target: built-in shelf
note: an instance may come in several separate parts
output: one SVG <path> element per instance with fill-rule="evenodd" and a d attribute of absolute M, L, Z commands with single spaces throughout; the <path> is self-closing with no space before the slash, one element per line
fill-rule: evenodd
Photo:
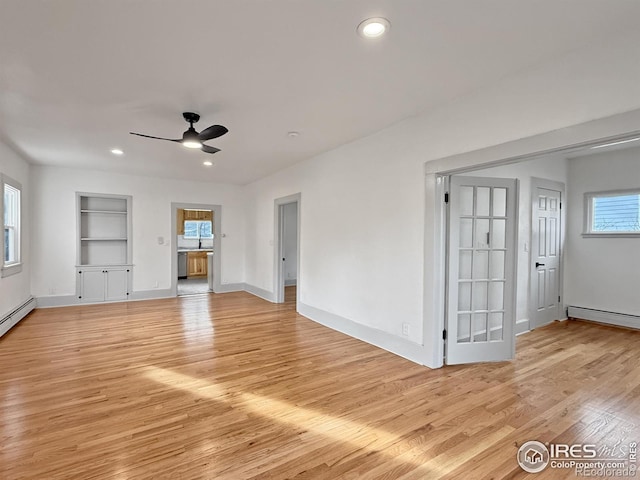
<path fill-rule="evenodd" d="M 125 211 L 102 210 L 89 210 L 83 209 L 82 208 L 81 213 L 94 214 L 108 214 L 123 215 L 127 215 L 127 212 Z"/>
<path fill-rule="evenodd" d="M 127 241 L 127 238 L 115 237 L 113 238 L 81 238 L 81 241 Z"/>
<path fill-rule="evenodd" d="M 80 302 L 92 302 L 128 300 L 132 283 L 131 212 L 131 196 L 103 194 L 77 193 L 77 260 L 76 264 L 77 276 L 77 297 Z"/>

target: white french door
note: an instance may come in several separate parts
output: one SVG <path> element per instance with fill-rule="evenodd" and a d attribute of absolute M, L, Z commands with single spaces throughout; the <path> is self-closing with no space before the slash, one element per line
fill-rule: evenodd
<path fill-rule="evenodd" d="M 517 184 L 515 179 L 451 176 L 450 182 L 449 209 L 447 311 L 446 364 L 456 364 L 489 361 L 499 361 L 512 359 L 515 351 L 515 266 L 517 207 Z"/>
<path fill-rule="evenodd" d="M 561 215 L 561 204 L 562 186 L 547 188 L 533 185 L 532 194 L 532 226 L 531 259 L 532 263 L 531 292 L 531 301 L 533 305 L 531 316 L 531 329 L 547 324 L 560 318 L 560 300 L 561 240 L 562 236 Z"/>

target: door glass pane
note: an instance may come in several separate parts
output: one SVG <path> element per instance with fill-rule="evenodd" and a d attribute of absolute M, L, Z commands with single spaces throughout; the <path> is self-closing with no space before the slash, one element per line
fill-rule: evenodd
<path fill-rule="evenodd" d="M 487 313 L 473 313 L 473 342 L 480 342 L 487 341 Z"/>
<path fill-rule="evenodd" d="M 472 250 L 459 250 L 459 279 L 472 279 Z"/>
<path fill-rule="evenodd" d="M 488 279 L 489 269 L 489 250 L 475 250 L 473 257 L 473 279 Z"/>
<path fill-rule="evenodd" d="M 490 187 L 477 187 L 477 195 L 476 216 L 490 216 Z"/>
<path fill-rule="evenodd" d="M 474 311 L 481 310 L 487 310 L 488 306 L 488 282 L 474 282 L 473 287 L 473 307 Z"/>
<path fill-rule="evenodd" d="M 471 311 L 471 282 L 460 282 L 458 289 L 458 311 Z"/>
<path fill-rule="evenodd" d="M 504 310 L 504 282 L 490 282 L 489 287 L 489 310 Z"/>
<path fill-rule="evenodd" d="M 503 323 L 504 313 L 490 313 L 489 318 L 490 340 L 493 341 L 499 341 L 503 340 L 503 331 L 504 327 Z"/>
<path fill-rule="evenodd" d="M 489 223 L 489 219 L 475 219 L 476 227 L 475 248 L 488 248 L 488 243 Z"/>
<path fill-rule="evenodd" d="M 503 219 L 493 219 L 492 222 L 492 237 L 491 248 L 505 248 L 506 236 L 505 226 L 507 221 Z"/>
<path fill-rule="evenodd" d="M 458 330 L 457 343 L 467 343 L 471 341 L 471 314 L 458 314 Z"/>
<path fill-rule="evenodd" d="M 473 234 L 472 236 L 473 220 L 471 219 L 466 219 L 462 218 L 464 219 L 460 219 L 460 234 L 459 243 L 461 248 L 469 248 L 473 247 Z"/>
<path fill-rule="evenodd" d="M 460 211 L 460 215 L 467 216 L 473 216 L 473 195 L 474 187 L 470 186 L 461 186 L 459 195 L 460 197 L 459 205 Z"/>
<path fill-rule="evenodd" d="M 507 190 L 504 188 L 493 188 L 493 216 L 499 216 L 503 217 L 506 216 L 506 194 Z"/>
<path fill-rule="evenodd" d="M 503 251 L 491 251 L 490 258 L 491 258 L 490 265 L 490 279 L 505 279 L 505 270 L 504 266 L 505 252 Z"/>

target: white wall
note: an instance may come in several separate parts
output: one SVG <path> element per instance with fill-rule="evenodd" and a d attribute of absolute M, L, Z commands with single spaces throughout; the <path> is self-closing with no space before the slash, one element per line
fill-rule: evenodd
<path fill-rule="evenodd" d="M 382 131 L 301 163 L 248 186 L 247 283 L 271 291 L 273 287 L 273 199 L 302 192 L 299 295 L 301 303 L 314 308 L 314 318 L 337 328 L 374 343 L 372 338 L 383 339 L 394 351 L 431 366 L 441 365 L 441 320 L 436 303 L 442 281 L 435 269 L 438 235 L 435 227 L 440 199 L 435 197 L 435 176 L 424 177 L 424 162 L 520 139 L 640 107 L 640 64 L 627 60 L 635 57 L 640 32 L 632 32 L 590 49 L 578 50 L 531 71 L 524 72 L 419 116 L 405 120 Z M 408 344 L 402 341 L 402 323 L 409 324 Z M 437 169 L 446 169 L 447 159 L 437 163 Z M 419 350 L 410 345 L 425 345 Z"/>
<path fill-rule="evenodd" d="M 283 238 L 283 255 L 285 259 L 284 272 L 284 280 L 286 285 L 292 285 L 296 283 L 297 275 L 297 227 L 298 203 L 290 203 L 283 206 L 284 213 Z"/>
<path fill-rule="evenodd" d="M 566 158 L 556 155 L 549 155 L 542 158 L 519 163 L 495 167 L 469 172 L 468 175 L 475 176 L 483 176 L 505 178 L 515 178 L 519 180 L 519 209 L 518 230 L 517 285 L 516 322 L 523 324 L 529 330 L 529 320 L 530 310 L 529 295 L 531 267 L 530 253 L 531 233 L 531 178 L 536 177 L 563 183 L 567 185 L 568 166 Z M 568 207 L 566 200 L 564 200 L 563 209 Z"/>
<path fill-rule="evenodd" d="M 569 159 L 569 173 L 571 214 L 568 221 L 567 243 L 568 247 L 566 285 L 566 298 L 569 305 L 633 315 L 640 315 L 640 238 L 583 238 L 584 193 L 588 192 L 640 188 L 640 148 L 629 149 L 577 158 Z"/>
<path fill-rule="evenodd" d="M 98 171 L 37 166 L 32 168 L 33 208 L 33 230 L 32 253 L 34 275 L 30 286 L 35 297 L 74 295 L 76 286 L 75 278 L 76 252 L 76 205 L 75 192 L 132 195 L 133 284 L 134 292 L 169 289 L 171 284 L 171 244 L 176 241 L 171 236 L 171 202 L 213 204 L 222 206 L 222 233 L 227 235 L 222 240 L 222 283 L 243 283 L 244 255 L 244 208 L 240 188 L 236 186 L 106 173 Z M 158 245 L 157 237 L 164 237 L 165 245 Z"/>
<path fill-rule="evenodd" d="M 0 173 L 10 177 L 21 184 L 22 188 L 21 199 L 21 207 L 22 219 L 21 232 L 22 236 L 21 253 L 23 265 L 21 272 L 4 278 L 0 278 L 0 319 L 30 298 L 31 257 L 30 250 L 31 227 L 31 209 L 30 194 L 29 165 L 12 150 L 0 142 Z"/>

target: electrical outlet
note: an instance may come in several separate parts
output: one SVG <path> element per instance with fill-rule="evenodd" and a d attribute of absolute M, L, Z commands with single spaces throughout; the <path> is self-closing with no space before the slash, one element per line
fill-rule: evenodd
<path fill-rule="evenodd" d="M 154 288 L 159 288 L 159 283 L 157 280 L 154 285 Z"/>
<path fill-rule="evenodd" d="M 408 336 L 409 334 L 409 324 L 407 323 L 403 323 L 402 326 L 402 333 L 404 336 Z"/>

